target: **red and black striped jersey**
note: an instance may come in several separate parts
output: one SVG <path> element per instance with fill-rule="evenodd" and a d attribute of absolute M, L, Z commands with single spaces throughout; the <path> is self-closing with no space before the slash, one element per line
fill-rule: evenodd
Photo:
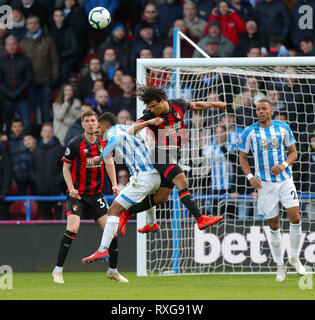
<path fill-rule="evenodd" d="M 93 158 L 100 155 L 107 144 L 103 139 L 99 138 L 93 145 L 85 139 L 84 134 L 82 134 L 73 138 L 69 143 L 66 149 L 62 160 L 67 163 L 72 164 L 72 179 L 75 189 L 77 189 L 80 194 L 94 194 L 102 192 L 104 184 L 105 173 L 104 160 L 99 164 L 93 164 Z"/>
<path fill-rule="evenodd" d="M 148 126 L 152 131 L 154 135 L 156 148 L 165 149 L 167 150 L 182 147 L 186 139 L 188 139 L 188 134 L 185 129 L 184 120 L 184 115 L 187 110 L 191 110 L 192 103 L 182 99 L 173 99 L 168 101 L 170 108 L 169 113 L 162 115 L 156 115 L 148 109 L 145 110 L 142 117 L 136 121 L 147 121 L 158 117 L 163 119 L 163 123 L 158 126 Z"/>

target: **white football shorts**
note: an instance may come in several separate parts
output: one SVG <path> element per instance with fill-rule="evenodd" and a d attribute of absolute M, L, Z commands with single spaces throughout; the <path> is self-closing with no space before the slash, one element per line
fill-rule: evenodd
<path fill-rule="evenodd" d="M 258 213 L 264 215 L 264 219 L 270 219 L 276 217 L 279 213 L 279 201 L 285 209 L 293 207 L 299 206 L 299 201 L 297 197 L 296 187 L 295 186 L 292 178 L 279 182 L 270 182 L 262 181 L 262 189 L 258 189 Z"/>
<path fill-rule="evenodd" d="M 141 202 L 148 194 L 152 194 L 156 192 L 159 188 L 161 183 L 161 178 L 159 172 L 153 172 L 151 173 L 140 173 L 137 177 L 133 176 L 131 177 L 129 182 L 127 186 L 123 189 L 115 199 L 118 203 L 126 209 Z"/>

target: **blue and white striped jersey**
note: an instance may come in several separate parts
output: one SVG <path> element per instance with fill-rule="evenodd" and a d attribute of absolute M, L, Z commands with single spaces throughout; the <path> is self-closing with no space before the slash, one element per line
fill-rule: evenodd
<path fill-rule="evenodd" d="M 203 150 L 203 155 L 210 159 L 211 169 L 211 186 L 212 190 L 229 190 L 232 186 L 233 169 L 233 165 L 226 157 L 220 146 L 217 143 L 213 137 L 209 146 Z"/>
<path fill-rule="evenodd" d="M 255 166 L 255 176 L 259 178 L 263 181 L 278 182 L 286 180 L 292 176 L 291 170 L 288 166 L 281 174 L 275 175 L 271 174 L 271 168 L 275 165 L 280 164 L 287 159 L 286 148 L 296 143 L 296 141 L 288 124 L 280 121 L 276 121 L 272 120 L 271 126 L 267 127 L 260 127 L 258 122 L 257 122 L 245 129 L 240 139 L 239 147 L 239 151 L 247 153 L 252 150 L 254 156 Z"/>
<path fill-rule="evenodd" d="M 136 176 L 140 173 L 145 172 L 149 173 L 156 171 L 151 161 L 150 152 L 144 143 L 137 137 L 127 133 L 128 127 L 124 125 L 118 124 L 113 126 L 109 129 L 107 133 L 107 137 L 108 141 L 115 136 L 120 138 L 120 145 L 116 146 L 115 151 L 124 161 L 130 172 L 131 176 Z"/>

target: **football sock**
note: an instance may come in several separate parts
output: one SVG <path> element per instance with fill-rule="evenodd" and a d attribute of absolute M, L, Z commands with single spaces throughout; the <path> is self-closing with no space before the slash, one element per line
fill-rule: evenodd
<path fill-rule="evenodd" d="M 114 237 L 117 232 L 119 223 L 119 217 L 109 215 L 111 216 L 108 216 L 106 224 L 104 229 L 103 232 L 101 243 L 101 245 L 98 250 L 99 252 L 103 252 L 107 250 L 105 249 L 108 249 Z"/>
<path fill-rule="evenodd" d="M 290 240 L 291 252 L 291 256 L 293 259 L 297 259 L 298 257 L 298 250 L 302 233 L 301 222 L 297 224 L 294 224 L 290 223 L 289 236 Z"/>
<path fill-rule="evenodd" d="M 76 233 L 66 230 L 61 242 L 57 259 L 56 267 L 62 267 L 64 263 L 69 250 L 72 242 L 75 237 L 76 237 Z"/>
<path fill-rule="evenodd" d="M 131 215 L 141 212 L 145 211 L 151 208 L 155 205 L 154 199 L 154 195 L 152 194 L 150 195 L 149 195 L 139 203 L 138 204 L 133 206 L 128 209 Z"/>
<path fill-rule="evenodd" d="M 118 242 L 117 235 L 115 235 L 110 245 L 108 250 L 109 254 L 109 267 L 113 269 L 117 267 L 118 261 Z"/>
<path fill-rule="evenodd" d="M 179 191 L 179 197 L 180 199 L 184 204 L 192 215 L 197 219 L 201 216 L 201 214 L 196 202 L 191 195 L 188 189 L 186 188 Z"/>
<path fill-rule="evenodd" d="M 151 208 L 146 211 L 146 215 L 147 223 L 149 226 L 153 226 L 156 222 L 156 207 L 153 207 Z"/>
<path fill-rule="evenodd" d="M 270 227 L 271 240 L 271 244 L 273 251 L 274 255 L 277 265 L 282 265 L 284 264 L 283 259 L 281 254 L 282 250 L 282 241 L 281 236 L 280 229 L 273 231 Z"/>

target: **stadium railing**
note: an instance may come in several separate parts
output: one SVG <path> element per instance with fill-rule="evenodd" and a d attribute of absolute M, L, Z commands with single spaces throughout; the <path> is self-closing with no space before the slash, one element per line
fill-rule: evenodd
<path fill-rule="evenodd" d="M 66 201 L 66 196 L 35 196 L 29 195 L 31 196 L 8 196 L 5 198 L 5 202 L 25 201 L 26 211 L 26 221 L 32 221 L 31 214 L 31 202 L 34 201 L 50 202 L 61 201 Z M 193 196 L 197 199 L 204 200 L 212 200 L 216 199 L 221 201 L 232 200 L 232 201 L 243 200 L 245 199 L 255 201 L 249 194 L 242 194 L 235 198 L 233 198 L 228 194 L 221 195 L 199 195 Z M 301 193 L 297 195 L 301 202 L 307 202 L 313 200 L 315 201 L 315 193 Z M 105 199 L 110 206 L 115 197 L 111 195 L 105 195 Z M 174 202 L 174 207 L 175 211 L 179 210 L 178 204 Z M 169 200 L 174 200 L 172 194 Z M 176 195 L 175 198 L 176 200 Z"/>

